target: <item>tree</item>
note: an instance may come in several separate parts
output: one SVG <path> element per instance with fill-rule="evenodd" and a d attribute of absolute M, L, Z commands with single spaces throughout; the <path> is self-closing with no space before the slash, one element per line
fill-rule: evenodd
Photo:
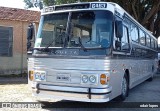
<path fill-rule="evenodd" d="M 118 4 L 122 7 L 132 16 L 140 23 L 146 28 L 152 32 L 154 33 L 152 34 L 158 38 L 160 35 L 160 0 L 101 0 L 102 1 L 110 2 L 114 2 Z M 60 4 L 73 3 L 78 1 L 72 0 L 43 0 L 43 2 L 46 6 Z M 96 1 L 96 0 L 79 0 L 82 2 L 87 2 L 87 1 L 89 2 Z M 28 3 L 27 1 L 26 4 Z M 25 1 L 27 0 L 23 0 Z M 98 2 L 99 0 L 97 0 Z"/>
<path fill-rule="evenodd" d="M 109 1 L 113 1 L 117 3 L 121 6 L 131 15 L 140 23 L 146 28 L 152 32 L 154 33 L 152 34 L 158 38 L 160 35 L 160 1 L 158 0 L 124 0 L 126 1 L 122 0 L 106 0 Z"/>
<path fill-rule="evenodd" d="M 43 0 L 44 5 L 47 6 L 51 6 L 56 4 L 56 1 L 55 3 L 56 0 Z"/>
<path fill-rule="evenodd" d="M 26 4 L 26 8 L 29 8 L 34 7 L 32 2 L 29 0 L 24 0 L 25 4 Z"/>
<path fill-rule="evenodd" d="M 43 3 L 42 2 L 44 1 L 40 0 L 24 0 L 24 1 L 26 5 L 27 10 L 28 8 L 37 7 L 35 8 L 40 7 L 38 8 L 43 9 Z"/>

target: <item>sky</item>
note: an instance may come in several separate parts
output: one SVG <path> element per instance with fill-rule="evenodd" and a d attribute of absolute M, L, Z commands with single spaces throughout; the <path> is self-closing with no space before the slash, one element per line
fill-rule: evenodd
<path fill-rule="evenodd" d="M 0 6 L 7 7 L 17 8 L 24 9 L 25 7 L 25 2 L 24 4 L 23 0 L 0 0 Z M 40 10 L 37 8 L 33 8 L 30 10 Z"/>
<path fill-rule="evenodd" d="M 22 1 L 24 0 L 0 0 L 0 6 L 9 7 L 15 8 L 19 8 L 24 9 L 25 5 L 26 4 Z"/>

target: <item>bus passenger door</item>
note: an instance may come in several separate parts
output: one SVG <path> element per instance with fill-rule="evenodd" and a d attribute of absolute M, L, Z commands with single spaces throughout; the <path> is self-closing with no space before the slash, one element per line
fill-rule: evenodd
<path fill-rule="evenodd" d="M 131 48 L 129 34 L 129 27 L 127 23 L 122 23 L 122 24 L 121 28 L 123 29 L 118 31 L 120 32 L 116 32 L 115 49 L 113 53 L 113 56 L 116 60 L 115 65 L 118 66 L 117 69 L 118 70 L 120 74 L 124 74 L 126 69 L 130 70 L 131 64 L 128 58 L 131 54 Z M 117 33 L 121 35 L 123 36 L 118 36 Z M 121 33 L 123 34 L 120 34 Z"/>
<path fill-rule="evenodd" d="M 121 51 L 127 53 L 125 54 L 130 54 L 130 42 L 129 38 L 128 27 L 124 25 L 123 26 L 123 37 L 121 39 Z"/>
<path fill-rule="evenodd" d="M 115 80 L 113 81 L 116 81 L 116 85 L 115 82 L 111 83 L 112 85 L 113 83 L 113 90 L 116 90 L 117 92 L 118 87 L 121 87 L 123 77 L 127 68 L 129 71 L 129 78 L 131 78 L 130 71 L 131 64 L 129 58 L 131 54 L 131 46 L 130 41 L 131 43 L 129 36 L 129 27 L 128 23 L 127 23 L 123 21 L 122 23 L 115 23 L 115 29 L 116 27 L 115 32 L 116 30 L 115 34 L 113 48 L 114 46 L 114 51 L 112 52 L 114 60 L 112 67 L 116 69 L 118 71 L 114 73 L 117 73 L 115 78 L 115 74 L 111 74 L 111 78 Z M 118 22 L 121 22 L 121 20 L 118 20 Z M 130 81 L 129 83 L 129 88 L 130 86 Z M 122 25 L 120 26 L 117 25 Z M 121 28 L 120 30 L 118 29 Z M 132 76 L 134 77 L 133 74 Z"/>
<path fill-rule="evenodd" d="M 122 28 L 121 26 L 122 30 L 116 29 L 120 31 L 116 32 L 116 37 L 117 39 L 115 41 L 115 50 L 117 53 L 118 51 L 120 55 L 124 56 L 130 54 L 130 48 L 131 50 L 130 46 L 130 42 L 129 35 L 128 26 L 124 24 L 122 24 Z M 121 34 L 120 35 L 122 36 L 119 36 L 119 34 L 120 32 Z M 117 27 L 119 27 L 118 25 Z"/>

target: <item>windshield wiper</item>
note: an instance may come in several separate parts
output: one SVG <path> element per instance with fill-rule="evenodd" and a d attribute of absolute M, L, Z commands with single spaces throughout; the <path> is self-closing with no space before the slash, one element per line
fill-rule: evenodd
<path fill-rule="evenodd" d="M 42 51 L 49 52 L 49 47 L 52 45 L 55 40 L 54 39 L 47 45 L 49 46 L 47 46 L 43 49 L 44 50 Z"/>
<path fill-rule="evenodd" d="M 84 51 L 86 52 L 88 50 L 83 46 L 82 41 L 80 36 L 79 38 L 78 41 L 79 39 L 79 44 Z"/>
<path fill-rule="evenodd" d="M 65 37 L 66 39 L 65 35 L 66 36 L 65 32 L 61 34 L 60 34 L 57 39 L 60 39 L 60 43 L 58 44 L 64 44 L 64 46 L 66 42 Z M 44 49 L 41 49 L 41 51 L 49 52 L 49 48 L 53 43 L 53 42 L 57 40 L 53 39 Z"/>

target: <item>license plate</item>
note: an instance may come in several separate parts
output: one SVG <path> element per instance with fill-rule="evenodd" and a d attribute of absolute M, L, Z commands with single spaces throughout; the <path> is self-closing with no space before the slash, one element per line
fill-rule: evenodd
<path fill-rule="evenodd" d="M 64 74 L 66 75 L 60 75 L 58 74 L 56 79 L 58 80 L 56 81 L 70 81 L 70 75 Z"/>

